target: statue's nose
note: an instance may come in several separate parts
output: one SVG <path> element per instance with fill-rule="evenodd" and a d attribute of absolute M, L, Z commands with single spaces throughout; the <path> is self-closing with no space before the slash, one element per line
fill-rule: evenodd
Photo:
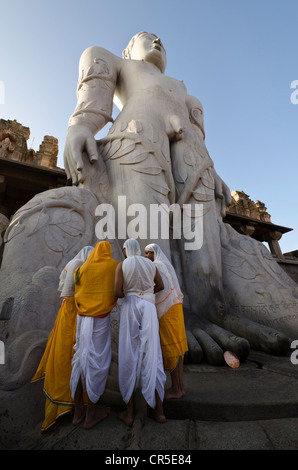
<path fill-rule="evenodd" d="M 154 43 L 161 44 L 160 38 L 157 38 L 153 40 Z"/>

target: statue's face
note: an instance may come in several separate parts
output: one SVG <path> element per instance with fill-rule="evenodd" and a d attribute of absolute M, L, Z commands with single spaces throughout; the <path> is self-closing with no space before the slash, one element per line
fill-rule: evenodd
<path fill-rule="evenodd" d="M 131 51 L 131 59 L 138 60 L 143 60 L 147 62 L 151 63 L 159 68 L 164 73 L 166 66 L 166 52 L 159 38 L 153 34 L 149 33 L 141 33 L 135 41 Z"/>

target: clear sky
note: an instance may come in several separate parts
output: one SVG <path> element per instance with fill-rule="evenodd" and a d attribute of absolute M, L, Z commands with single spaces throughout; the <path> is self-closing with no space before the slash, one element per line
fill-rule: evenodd
<path fill-rule="evenodd" d="M 0 52 L 0 118 L 18 121 L 31 130 L 28 146 L 37 150 L 45 135 L 55 136 L 59 141 L 58 166 L 63 167 L 63 153 L 69 117 L 75 108 L 79 58 L 84 49 L 92 45 L 101 46 L 120 56 L 131 37 L 139 31 L 148 31 L 160 36 L 167 51 L 167 74 L 184 81 L 189 93 L 200 99 L 204 106 L 206 139 L 206 144 L 217 171 L 232 190 L 243 190 L 253 200 L 264 201 L 273 223 L 295 229 L 281 238 L 280 244 L 283 252 L 298 250 L 297 186 L 298 182 L 298 104 L 293 104 L 295 91 L 290 85 L 298 78 L 298 0 L 83 0 L 1 0 Z"/>

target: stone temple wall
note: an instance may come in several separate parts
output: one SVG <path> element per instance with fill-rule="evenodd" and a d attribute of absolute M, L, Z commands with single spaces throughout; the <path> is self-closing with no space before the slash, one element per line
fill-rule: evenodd
<path fill-rule="evenodd" d="M 38 152 L 32 149 L 28 149 L 27 144 L 30 134 L 30 129 L 17 122 L 16 120 L 6 120 L 0 119 L 0 158 L 3 158 L 30 164 L 36 166 L 41 166 L 52 169 L 57 168 L 58 146 L 58 139 L 52 136 L 44 136 L 44 140 L 40 145 Z"/>

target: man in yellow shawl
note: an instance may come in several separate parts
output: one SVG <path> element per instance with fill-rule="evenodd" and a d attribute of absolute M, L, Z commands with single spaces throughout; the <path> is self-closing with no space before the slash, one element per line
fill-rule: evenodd
<path fill-rule="evenodd" d="M 160 340 L 163 357 L 164 368 L 170 372 L 171 376 L 172 386 L 165 391 L 165 399 L 178 398 L 185 396 L 183 377 L 183 358 L 186 351 L 188 350 L 183 311 L 182 305 L 183 297 L 175 271 L 171 263 L 161 249 L 155 242 L 145 247 L 145 256 L 149 259 L 154 262 L 160 274 L 164 284 L 164 290 L 155 294 L 155 303 L 159 319 L 159 326 Z"/>
<path fill-rule="evenodd" d="M 85 418 L 84 428 L 89 429 L 108 416 L 109 408 L 95 406 L 105 389 L 111 360 L 111 350 L 110 313 L 118 300 L 114 295 L 114 285 L 115 273 L 118 263 L 111 256 L 111 244 L 106 241 L 99 241 L 95 247 L 88 259 L 75 273 L 75 301 L 78 312 L 75 351 L 72 362 L 72 372 L 70 382 L 70 386 L 75 405 L 73 424 L 77 424 Z M 88 398 L 87 411 L 84 405 L 83 396 L 86 391 Z"/>
<path fill-rule="evenodd" d="M 60 296 L 63 300 L 60 308 L 53 328 L 49 336 L 45 350 L 36 372 L 31 382 L 35 382 L 44 379 L 44 385 L 43 389 L 46 396 L 45 413 L 45 418 L 42 424 L 41 431 L 43 432 L 49 429 L 56 421 L 61 416 L 72 411 L 74 406 L 74 401 L 71 396 L 70 384 L 71 370 L 71 363 L 74 352 L 77 316 L 77 309 L 74 298 L 74 272 L 78 267 L 84 263 L 93 249 L 93 246 L 86 246 L 65 266 L 60 275 L 60 280 L 58 289 L 61 293 Z"/>

